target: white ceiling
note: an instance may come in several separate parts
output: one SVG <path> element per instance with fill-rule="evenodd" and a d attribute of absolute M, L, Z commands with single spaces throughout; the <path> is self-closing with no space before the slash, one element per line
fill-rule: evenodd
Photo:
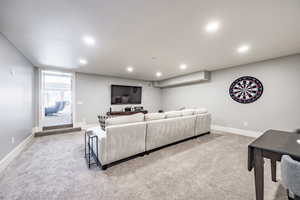
<path fill-rule="evenodd" d="M 81 72 L 93 73 L 147 80 L 157 80 L 155 73 L 159 70 L 163 75 L 158 79 L 164 79 L 201 70 L 214 70 L 291 54 L 300 53 L 300 0 L 250 0 L 246 1 L 238 0 L 149 0 L 49 0 L 0 0 L 0 31 L 36 66 L 45 67 L 49 66 L 70 69 Z M 204 29 L 205 25 L 212 20 L 219 20 L 221 26 L 218 32 L 209 35 Z M 251 48 L 249 52 L 243 55 L 236 54 L 236 48 L 243 43 L 251 44 Z M 82 37 L 89 34 L 95 38 L 96 42 L 94 47 L 86 46 L 82 41 Z M 79 58 L 86 58 L 89 63 L 85 66 L 79 66 Z M 184 72 L 178 68 L 181 63 L 186 63 L 188 67 Z M 128 65 L 133 66 L 134 70 L 131 74 L 125 70 Z"/>

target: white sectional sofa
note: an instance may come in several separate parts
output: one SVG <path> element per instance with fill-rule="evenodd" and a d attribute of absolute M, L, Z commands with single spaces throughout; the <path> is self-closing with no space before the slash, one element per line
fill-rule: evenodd
<path fill-rule="evenodd" d="M 140 113 L 128 116 L 124 116 L 107 119 L 105 131 L 99 127 L 86 130 L 91 131 L 98 136 L 99 141 L 98 146 L 99 153 L 98 160 L 104 170 L 109 165 L 130 157 L 137 155 L 143 155 L 158 148 L 187 139 L 196 137 L 200 135 L 209 133 L 211 124 L 211 116 L 206 109 L 188 109 L 180 111 L 173 111 L 162 113 L 150 113 L 145 115 Z"/>

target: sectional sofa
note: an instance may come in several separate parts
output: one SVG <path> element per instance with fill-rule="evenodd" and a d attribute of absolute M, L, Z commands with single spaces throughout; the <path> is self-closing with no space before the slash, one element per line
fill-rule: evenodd
<path fill-rule="evenodd" d="M 98 161 L 102 168 L 105 169 L 109 166 L 124 160 L 133 156 L 143 155 L 162 147 L 185 140 L 197 137 L 210 132 L 211 122 L 211 116 L 206 109 L 187 109 L 179 111 L 173 111 L 162 113 L 150 113 L 145 115 L 141 113 L 128 116 L 125 116 L 110 118 L 105 121 L 106 127 L 104 131 L 99 127 L 92 128 L 87 130 L 98 136 Z"/>

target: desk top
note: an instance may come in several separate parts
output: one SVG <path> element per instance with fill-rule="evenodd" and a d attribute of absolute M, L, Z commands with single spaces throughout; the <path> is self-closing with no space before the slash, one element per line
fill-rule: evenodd
<path fill-rule="evenodd" d="M 274 130 L 268 130 L 261 136 L 249 145 L 250 148 L 255 148 L 270 151 L 293 156 L 298 157 L 300 158 L 300 134 L 289 132 Z"/>
<path fill-rule="evenodd" d="M 251 171 L 254 166 L 254 149 L 258 149 L 269 152 L 274 153 L 280 156 L 285 155 L 289 155 L 293 158 L 300 161 L 300 134 L 289 132 L 274 130 L 267 130 L 263 135 L 258 138 L 248 146 L 248 170 Z"/>

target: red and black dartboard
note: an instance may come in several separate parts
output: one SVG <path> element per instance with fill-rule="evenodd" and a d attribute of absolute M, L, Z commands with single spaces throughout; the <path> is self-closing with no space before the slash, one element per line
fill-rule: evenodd
<path fill-rule="evenodd" d="M 253 77 L 249 76 L 245 76 L 237 79 L 232 83 L 229 89 L 229 93 L 232 99 L 240 103 L 241 103 L 245 104 L 254 102 L 258 99 L 260 98 L 263 93 L 263 86 L 261 82 L 257 79 Z"/>

